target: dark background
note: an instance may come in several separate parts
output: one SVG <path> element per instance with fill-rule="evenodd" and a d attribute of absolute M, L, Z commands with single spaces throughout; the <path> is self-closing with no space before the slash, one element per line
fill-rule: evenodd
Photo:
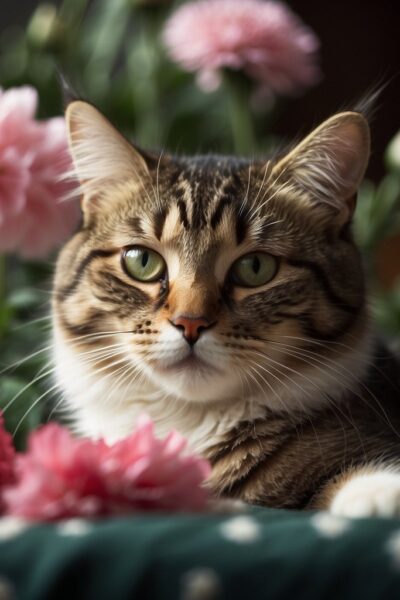
<path fill-rule="evenodd" d="M 308 126 L 342 107 L 347 107 L 356 101 L 373 86 L 384 83 L 388 85 L 382 91 L 372 123 L 372 156 L 368 175 L 377 180 L 383 173 L 382 155 L 389 141 L 400 128 L 400 3 L 387 0 L 368 2 L 360 0 L 324 2 L 317 0 L 308 0 L 304 3 L 292 2 L 292 7 L 317 33 L 321 41 L 321 62 L 324 78 L 320 85 L 308 92 L 296 105 L 296 111 L 285 115 L 285 122 L 280 124 L 282 128 L 294 133 L 303 121 Z"/>
<path fill-rule="evenodd" d="M 320 84 L 289 105 L 289 109 L 281 112 L 273 126 L 274 133 L 288 137 L 306 132 L 326 117 L 342 108 L 347 108 L 356 102 L 372 87 L 383 83 L 387 86 L 382 90 L 372 122 L 372 154 L 368 176 L 377 181 L 384 173 L 383 154 L 387 144 L 400 127 L 400 23 L 398 3 L 387 0 L 368 2 L 357 0 L 324 2 L 320 0 L 308 0 L 301 2 L 289 2 L 293 9 L 317 34 L 321 41 L 321 65 L 324 78 Z M 31 0 L 1 0 L 1 27 L 5 28 L 11 25 L 24 25 L 38 3 Z"/>

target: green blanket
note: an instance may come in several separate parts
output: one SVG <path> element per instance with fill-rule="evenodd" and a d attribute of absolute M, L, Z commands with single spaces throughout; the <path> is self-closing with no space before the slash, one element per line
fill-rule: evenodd
<path fill-rule="evenodd" d="M 142 514 L 128 518 L 116 518 L 93 522 L 81 520 L 72 520 L 50 525 L 27 525 L 12 519 L 0 519 L 0 600 L 20 600 L 69 599 L 73 600 L 132 599 L 198 600 L 319 599 L 400 599 L 400 520 L 383 520 L 377 519 L 350 521 L 322 513 L 303 513 L 254 508 L 242 514 L 220 515 L 176 515 Z"/>

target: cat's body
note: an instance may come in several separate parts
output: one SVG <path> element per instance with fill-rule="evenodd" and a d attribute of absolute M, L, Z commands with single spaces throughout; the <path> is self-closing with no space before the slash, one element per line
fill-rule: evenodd
<path fill-rule="evenodd" d="M 235 496 L 253 503 L 286 507 L 333 506 L 337 513 L 364 512 L 344 499 L 345 509 L 337 508 L 337 500 L 360 479 L 387 476 L 396 499 L 392 512 L 400 511 L 400 476 L 390 473 L 400 456 L 400 415 L 399 368 L 394 358 L 380 348 L 370 329 L 360 256 L 352 240 L 350 225 L 356 191 L 369 156 L 368 128 L 361 114 L 345 112 L 329 120 L 285 157 L 271 161 L 252 162 L 220 157 L 182 159 L 168 156 L 151 157 L 140 153 L 127 143 L 92 106 L 76 101 L 67 111 L 73 157 L 83 190 L 84 225 L 62 252 L 58 263 L 53 306 L 57 375 L 77 432 L 114 441 L 130 433 L 140 412 L 150 413 L 160 434 L 175 428 L 188 437 L 191 447 L 209 458 L 214 467 L 209 483 L 217 495 Z M 364 513 L 380 512 L 373 503 Z"/>

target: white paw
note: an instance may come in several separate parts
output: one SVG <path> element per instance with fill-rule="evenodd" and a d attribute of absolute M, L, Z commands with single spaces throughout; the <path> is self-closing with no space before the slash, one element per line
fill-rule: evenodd
<path fill-rule="evenodd" d="M 378 472 L 356 475 L 346 483 L 340 490 L 334 498 L 329 509 L 333 514 L 348 517 L 365 517 L 374 516 L 389 517 L 400 516 L 400 474 L 387 472 Z"/>

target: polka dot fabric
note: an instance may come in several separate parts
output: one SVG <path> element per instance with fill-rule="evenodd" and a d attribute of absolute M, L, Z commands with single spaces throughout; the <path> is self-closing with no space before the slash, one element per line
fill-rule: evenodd
<path fill-rule="evenodd" d="M 374 599 L 397 600 L 400 596 L 400 519 L 346 519 L 325 513 L 284 511 L 247 507 L 243 512 L 236 514 L 180 515 L 143 514 L 128 518 L 116 518 L 99 520 L 71 519 L 47 525 L 32 524 L 13 518 L 0 519 L 0 600 L 15 598 L 19 600 L 73 598 L 77 600 L 127 599 L 150 600 L 269 600 Z"/>

